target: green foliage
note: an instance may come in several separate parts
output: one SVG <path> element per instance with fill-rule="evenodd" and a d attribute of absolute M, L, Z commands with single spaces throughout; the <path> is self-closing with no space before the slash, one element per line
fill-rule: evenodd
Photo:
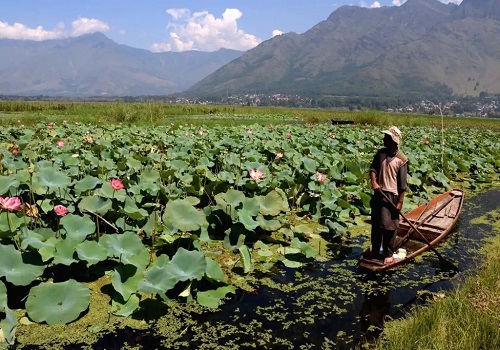
<path fill-rule="evenodd" d="M 310 244 L 310 237 L 320 235 L 331 242 L 344 240 L 358 215 L 368 213 L 371 193 L 367 175 L 369 165 L 376 149 L 381 146 L 383 126 L 312 124 L 289 124 L 203 127 L 188 124 L 148 127 L 113 125 L 104 126 L 57 124 L 51 128 L 45 123 L 39 123 L 35 129 L 16 127 L 0 129 L 0 188 L 3 196 L 18 196 L 24 205 L 19 212 L 0 211 L 0 276 L 8 282 L 34 290 L 37 279 L 47 284 L 46 266 L 63 265 L 70 271 L 82 265 L 91 270 L 102 261 L 112 279 L 112 312 L 123 317 L 140 309 L 139 302 L 147 298 L 198 300 L 203 306 L 216 307 L 231 290 L 217 258 L 204 256 L 214 240 L 220 240 L 227 254 L 240 262 L 246 275 L 257 269 L 265 270 L 280 261 L 287 267 L 299 267 L 316 257 L 317 252 Z M 466 178 L 465 186 L 477 186 L 498 176 L 500 163 L 498 133 L 494 128 L 485 130 L 454 128 L 444 130 L 445 144 L 443 149 L 440 130 L 430 127 L 402 126 L 404 137 L 402 147 L 410 161 L 409 191 L 404 205 L 420 204 L 434 192 L 441 192 L 455 180 Z M 115 190 L 111 187 L 110 179 L 121 179 L 124 189 Z M 58 204 L 69 209 L 65 216 L 58 216 L 53 209 Z M 265 121 L 274 115 L 254 115 L 252 120 Z M 15 141 L 20 148 L 16 157 L 9 151 Z M 252 169 L 263 173 L 252 179 Z M 65 146 L 55 146 L 57 140 L 65 140 Z M 286 115 L 274 116 L 286 121 Z"/>
<path fill-rule="evenodd" d="M 26 310 L 31 319 L 37 322 L 46 322 L 50 325 L 63 324 L 71 322 L 78 318 L 80 314 L 88 308 L 90 301 L 90 290 L 82 284 L 73 280 L 69 280 L 65 282 L 55 283 L 42 283 L 37 286 L 32 288 L 26 302 Z"/>

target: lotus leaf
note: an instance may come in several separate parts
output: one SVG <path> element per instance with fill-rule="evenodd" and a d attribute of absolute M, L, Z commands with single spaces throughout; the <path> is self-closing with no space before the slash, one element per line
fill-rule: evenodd
<path fill-rule="evenodd" d="M 252 231 L 256 228 L 259 227 L 260 223 L 256 221 L 252 218 L 251 214 L 244 210 L 240 210 L 236 213 L 238 213 L 238 222 L 239 222 L 244 225 L 247 230 Z"/>
<path fill-rule="evenodd" d="M 92 219 L 88 216 L 81 216 L 69 214 L 60 219 L 60 223 L 66 231 L 66 238 L 78 243 L 84 241 L 88 235 L 90 235 L 94 233 L 96 229 L 96 226 Z"/>
<path fill-rule="evenodd" d="M 258 241 L 254 247 L 257 251 L 258 255 L 264 257 L 269 257 L 273 256 L 273 252 L 271 251 L 270 247 L 260 241 Z M 258 245 L 257 244 L 257 243 L 262 243 Z"/>
<path fill-rule="evenodd" d="M 44 240 L 47 240 L 52 237 L 56 237 L 56 232 L 54 231 L 50 228 L 36 228 L 32 231 L 38 235 L 42 236 Z"/>
<path fill-rule="evenodd" d="M 29 245 L 33 248 L 37 249 L 43 261 L 46 262 L 53 258 L 55 250 L 55 245 L 59 240 L 58 238 L 52 237 L 46 240 L 45 240 L 43 236 L 33 233 L 33 235 L 25 238 L 22 241 L 21 248 L 26 249 Z"/>
<path fill-rule="evenodd" d="M 260 210 L 260 206 L 259 201 L 255 198 L 245 198 L 243 201 L 243 205 L 242 210 L 243 210 L 249 213 L 249 215 L 253 216 L 257 216 L 258 215 Z"/>
<path fill-rule="evenodd" d="M 304 169 L 310 173 L 316 173 L 318 164 L 314 159 L 304 157 L 301 159 L 303 164 Z"/>
<path fill-rule="evenodd" d="M 235 175 L 234 173 L 227 171 L 220 171 L 217 175 L 218 179 L 223 182 L 227 182 L 230 184 L 234 183 Z"/>
<path fill-rule="evenodd" d="M 301 234 L 312 234 L 314 231 L 312 227 L 308 225 L 304 224 L 300 224 L 293 227 L 292 228 L 294 232 Z"/>
<path fill-rule="evenodd" d="M 125 301 L 120 294 L 117 294 L 113 297 L 112 302 L 111 312 L 115 315 L 125 317 L 129 316 L 139 308 L 139 304 L 140 300 L 138 296 L 135 294 L 132 295 Z"/>
<path fill-rule="evenodd" d="M 17 312 L 14 310 L 12 310 L 5 306 L 4 309 L 5 314 L 5 318 L 0 322 L 0 332 L 3 333 L 3 337 L 8 345 L 14 345 L 15 341 L 15 331 L 18 324 L 17 317 Z M 0 343 L 1 345 L 1 340 Z"/>
<path fill-rule="evenodd" d="M 3 194 L 8 194 L 10 189 L 12 188 L 16 188 L 18 187 L 20 183 L 17 179 L 12 176 L 0 176 L 0 196 L 5 195 Z"/>
<path fill-rule="evenodd" d="M 240 156 L 232 152 L 227 155 L 226 160 L 227 164 L 231 165 L 232 166 L 240 167 L 241 165 L 241 161 Z"/>
<path fill-rule="evenodd" d="M 233 286 L 223 286 L 225 287 L 220 287 L 215 290 L 204 291 L 202 292 L 198 292 L 196 297 L 199 304 L 206 307 L 211 308 L 217 308 L 221 303 L 223 298 L 229 293 L 235 293 L 235 290 Z"/>
<path fill-rule="evenodd" d="M 135 266 L 142 271 L 143 270 L 149 265 L 150 261 L 150 251 L 143 244 L 140 248 L 140 250 L 137 254 L 130 256 L 122 256 L 121 259 L 122 263 L 126 264 L 130 264 Z"/>
<path fill-rule="evenodd" d="M 289 268 L 298 268 L 302 266 L 303 264 L 300 262 L 291 260 L 284 258 L 282 261 L 285 266 Z"/>
<path fill-rule="evenodd" d="M 206 157 L 204 156 L 202 157 L 200 157 L 199 161 L 198 159 L 198 164 L 202 166 L 205 166 L 206 168 L 210 168 L 214 166 L 214 162 L 213 162 Z"/>
<path fill-rule="evenodd" d="M 103 183 L 102 187 L 95 191 L 95 194 L 104 198 L 113 198 L 121 202 L 122 202 L 127 198 L 127 194 L 126 191 L 122 190 L 114 190 L 109 182 L 105 182 L 107 183 Z"/>
<path fill-rule="evenodd" d="M 355 184 L 359 183 L 362 178 L 358 178 L 356 175 L 351 172 L 348 171 L 343 173 L 343 179 L 346 183 L 351 184 Z"/>
<path fill-rule="evenodd" d="M 54 261 L 55 264 L 60 264 L 68 266 L 78 261 L 74 257 L 75 252 L 76 248 L 74 240 L 62 240 L 55 244 Z"/>
<path fill-rule="evenodd" d="M 16 213 L 10 213 L 6 211 L 2 211 L 0 214 L 0 238 L 7 237 L 15 235 L 17 230 L 25 223 L 23 216 L 17 216 Z"/>
<path fill-rule="evenodd" d="M 142 183 L 155 183 L 159 181 L 160 179 L 160 175 L 158 171 L 159 170 L 151 169 L 146 169 L 141 173 L 139 182 Z"/>
<path fill-rule="evenodd" d="M 15 180 L 19 181 L 20 184 L 25 184 L 29 183 L 31 176 L 30 170 L 28 166 L 27 168 L 25 163 L 20 163 L 23 164 L 23 168 L 18 170 L 15 174 L 11 175 Z M 17 186 L 10 189 L 13 190 L 17 190 Z M 10 193 L 13 195 L 16 193 Z"/>
<path fill-rule="evenodd" d="M 106 214 L 111 208 L 112 204 L 111 200 L 104 199 L 98 196 L 86 196 L 82 197 L 81 201 L 78 206 L 81 211 L 88 211 L 92 213 L 96 213 L 102 215 Z"/>
<path fill-rule="evenodd" d="M 58 189 L 68 187 L 71 183 L 70 177 L 63 172 L 50 167 L 51 168 L 44 168 L 37 172 L 34 178 L 34 183 L 42 186 L 46 189 L 48 189 L 52 192 Z"/>
<path fill-rule="evenodd" d="M 307 258 L 309 258 L 317 256 L 318 252 L 311 247 L 311 246 L 306 243 L 301 241 L 296 237 L 292 239 L 291 243 L 291 247 L 293 248 L 297 248 L 301 250 Z"/>
<path fill-rule="evenodd" d="M 170 222 L 173 226 L 182 231 L 194 231 L 198 230 L 201 226 L 205 226 L 209 225 L 203 212 L 198 210 L 189 203 L 183 200 L 174 200 L 168 202 L 165 208 L 165 211 L 163 216 L 163 220 Z"/>
<path fill-rule="evenodd" d="M 270 192 L 265 196 L 256 196 L 255 198 L 258 202 L 260 206 L 260 213 L 264 215 L 268 215 L 275 216 L 279 214 L 283 209 L 283 202 L 282 198 L 279 193 L 274 190 Z"/>
<path fill-rule="evenodd" d="M 265 219 L 263 215 L 259 214 L 257 217 L 256 221 L 258 222 L 260 227 L 264 230 L 269 231 L 276 231 L 280 229 L 282 225 L 280 221 L 272 219 L 270 220 Z"/>
<path fill-rule="evenodd" d="M 0 283 L 0 310 L 6 307 L 7 303 L 7 290 L 5 285 L 1 280 Z"/>
<path fill-rule="evenodd" d="M 344 209 L 348 209 L 351 208 L 351 204 L 347 201 L 343 199 L 339 198 L 337 200 L 338 205 L 342 208 Z"/>
<path fill-rule="evenodd" d="M 26 310 L 30 318 L 36 322 L 46 322 L 50 325 L 62 324 L 66 324 L 77 319 L 81 313 L 88 308 L 90 301 L 90 290 L 82 284 L 71 279 L 67 281 L 58 283 L 46 283 L 44 282 L 30 290 L 26 303 Z"/>
<path fill-rule="evenodd" d="M 144 218 L 148 216 L 148 214 L 146 210 L 137 207 L 135 200 L 129 197 L 126 197 L 124 206 L 122 210 L 121 211 L 126 214 L 131 218 L 135 220 L 139 220 Z"/>
<path fill-rule="evenodd" d="M 160 219 L 158 214 L 155 210 L 149 217 L 147 222 L 146 223 L 142 228 L 148 237 L 151 237 L 153 234 L 158 232 L 160 228 L 159 227 L 159 223 Z"/>
<path fill-rule="evenodd" d="M 225 193 L 221 193 L 216 195 L 215 198 L 217 202 L 218 205 L 223 209 L 225 209 L 226 205 L 229 205 L 235 208 L 245 199 L 245 194 L 242 192 L 237 190 L 231 189 Z"/>
<path fill-rule="evenodd" d="M 131 171 L 138 171 L 142 169 L 142 163 L 139 161 L 133 158 L 128 158 L 126 162 L 126 163 L 128 167 Z"/>
<path fill-rule="evenodd" d="M 437 172 L 439 173 L 435 173 L 434 176 L 435 180 L 448 190 L 451 188 L 449 181 L 449 180 L 446 176 L 446 175 L 441 172 Z"/>
<path fill-rule="evenodd" d="M 206 258 L 206 276 L 212 280 L 223 282 L 225 279 L 225 277 L 224 273 L 221 268 L 219 263 L 210 258 Z"/>
<path fill-rule="evenodd" d="M 251 255 L 248 246 L 244 245 L 243 245 L 239 247 L 240 256 L 242 263 L 245 274 L 246 273 L 250 272 L 252 265 Z"/>
<path fill-rule="evenodd" d="M 224 247 L 229 250 L 233 251 L 237 250 L 240 246 L 244 244 L 245 239 L 245 235 L 247 231 L 243 224 L 239 223 L 236 223 L 227 230 L 225 232 L 226 236 L 224 238 Z"/>
<path fill-rule="evenodd" d="M 24 263 L 21 253 L 12 245 L 0 245 L 0 277 L 5 276 L 6 280 L 17 286 L 24 286 L 28 285 L 41 275 L 46 267 L 40 266 Z"/>
<path fill-rule="evenodd" d="M 205 257 L 202 252 L 196 251 L 189 251 L 181 247 L 177 250 L 170 263 L 171 264 L 167 264 L 167 269 L 180 281 L 184 281 L 192 279 L 200 279 L 204 276 L 206 269 L 206 261 Z"/>
<path fill-rule="evenodd" d="M 115 290 L 122 296 L 124 300 L 128 300 L 130 296 L 138 291 L 138 287 L 143 278 L 142 275 L 138 270 L 136 266 L 130 265 L 123 265 L 115 268 L 111 275 L 112 284 Z"/>
<path fill-rule="evenodd" d="M 178 159 L 170 161 L 170 165 L 176 172 L 181 173 L 187 170 L 188 170 L 188 168 L 189 164 L 182 160 Z"/>
<path fill-rule="evenodd" d="M 91 266 L 101 261 L 104 261 L 108 257 L 106 249 L 98 243 L 94 241 L 84 241 L 76 246 L 76 251 L 80 260 L 87 261 Z"/>
<path fill-rule="evenodd" d="M 36 202 L 37 206 L 45 213 L 49 213 L 49 212 L 53 211 L 54 205 L 48 200 L 41 199 Z"/>
<path fill-rule="evenodd" d="M 157 293 L 161 296 L 164 296 L 165 292 L 171 289 L 175 286 L 178 281 L 176 277 L 170 273 L 166 267 L 166 263 L 165 265 L 161 266 L 156 265 L 152 267 L 145 272 L 145 281 L 140 282 L 138 288 L 141 291 L 147 293 Z"/>
<path fill-rule="evenodd" d="M 99 243 L 106 248 L 109 256 L 114 256 L 121 259 L 130 259 L 136 256 L 141 256 L 141 252 L 143 255 L 145 250 L 149 260 L 149 255 L 146 249 L 138 235 L 134 233 L 130 232 L 126 232 L 122 234 L 107 234 L 102 236 Z"/>

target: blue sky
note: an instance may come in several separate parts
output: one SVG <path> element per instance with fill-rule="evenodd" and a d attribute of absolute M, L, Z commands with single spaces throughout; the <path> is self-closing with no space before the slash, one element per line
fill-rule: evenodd
<path fill-rule="evenodd" d="M 326 18 L 340 6 L 349 5 L 377 8 L 383 6 L 399 6 L 406 0 L 357 0 L 353 2 L 345 0 L 152 0 L 0 0 L 0 38 L 24 40 L 45 40 L 72 37 L 99 31 L 118 43 L 155 52 L 195 50 L 206 51 L 214 51 L 223 47 L 238 50 L 247 50 L 256 46 L 261 42 L 279 34 L 289 32 L 303 33 Z M 458 3 L 462 0 L 440 0 L 444 2 Z"/>

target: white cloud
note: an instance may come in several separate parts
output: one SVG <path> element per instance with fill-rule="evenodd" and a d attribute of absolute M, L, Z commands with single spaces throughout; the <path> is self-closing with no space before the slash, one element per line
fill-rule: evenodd
<path fill-rule="evenodd" d="M 441 2 L 445 4 L 452 3 L 459 5 L 463 0 L 438 0 Z M 392 0 L 392 4 L 395 6 L 400 6 L 406 2 L 408 0 Z"/>
<path fill-rule="evenodd" d="M 11 25 L 9 23 L 0 21 L 0 38 L 6 39 L 25 40 L 32 40 L 39 41 L 62 38 L 66 36 L 60 26 L 53 30 L 46 30 L 41 26 L 34 28 L 27 27 L 26 25 L 19 23 L 15 23 Z"/>
<path fill-rule="evenodd" d="M 99 31 L 105 31 L 109 30 L 109 26 L 104 22 L 94 19 L 80 18 L 72 22 L 72 30 L 70 31 L 65 30 L 65 25 L 61 21 L 53 30 L 45 30 L 42 26 L 38 26 L 35 28 L 31 28 L 21 23 L 15 23 L 11 25 L 9 23 L 0 21 L 0 38 L 9 39 L 42 41 L 46 40 L 66 38 L 70 36 L 78 36 L 83 34 L 87 34 Z"/>
<path fill-rule="evenodd" d="M 72 24 L 72 29 L 71 36 L 79 36 L 85 34 L 93 33 L 98 32 L 105 32 L 110 29 L 108 24 L 96 19 L 80 18 L 73 21 Z"/>
<path fill-rule="evenodd" d="M 172 21 L 168 23 L 167 30 L 170 30 L 168 42 L 156 43 L 151 46 L 152 51 L 158 52 L 163 51 L 184 51 L 188 50 L 215 51 L 221 48 L 225 48 L 239 50 L 248 50 L 258 45 L 262 41 L 253 35 L 249 34 L 238 28 L 238 20 L 243 15 L 240 10 L 227 8 L 224 12 L 221 18 L 217 18 L 212 14 L 206 11 L 197 12 L 191 13 L 189 9 L 169 9 L 165 11 L 172 17 Z"/>
<path fill-rule="evenodd" d="M 380 8 L 381 6 L 380 2 L 379 1 L 375 1 L 370 5 L 369 5 L 365 2 L 364 1 L 360 1 L 359 5 L 360 7 L 369 8 Z"/>
<path fill-rule="evenodd" d="M 284 34 L 284 32 L 280 30 L 276 29 L 272 31 L 272 37 L 273 37 Z"/>

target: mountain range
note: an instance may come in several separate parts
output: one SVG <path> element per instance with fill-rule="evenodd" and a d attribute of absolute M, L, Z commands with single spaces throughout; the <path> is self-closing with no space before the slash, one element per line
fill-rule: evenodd
<path fill-rule="evenodd" d="M 345 95 L 368 96 L 434 96 L 438 94 L 477 95 L 482 91 L 496 94 L 500 93 L 500 0 L 465 0 L 459 5 L 442 3 L 436 0 L 409 0 L 400 7 L 364 8 L 352 6 L 341 6 L 327 18 L 303 34 L 288 33 L 271 39 L 248 51 L 239 58 L 222 67 L 190 88 L 185 94 L 210 97 L 232 93 L 292 93 L 317 96 Z"/>
<path fill-rule="evenodd" d="M 128 96 L 177 94 L 185 97 L 215 98 L 232 94 L 262 93 L 267 94 L 296 94 L 314 96 L 412 96 L 465 95 L 476 96 L 483 92 L 500 95 L 500 0 L 465 0 L 459 5 L 442 3 L 437 0 L 409 0 L 399 7 L 364 8 L 353 6 L 342 6 L 324 20 L 302 34 L 288 33 L 274 37 L 246 52 L 223 49 L 211 53 L 195 51 L 155 53 L 118 44 L 99 33 L 72 38 L 38 42 L 0 39 L 0 94 L 7 95 L 92 96 Z"/>
<path fill-rule="evenodd" d="M 204 77 L 241 55 L 241 51 L 222 49 L 215 52 L 206 52 L 194 51 L 155 53 L 118 44 L 101 33 L 95 33 L 74 38 L 40 41 L 0 39 L 0 94 L 9 95 L 88 96 L 121 96 L 166 95 L 185 90 Z"/>

